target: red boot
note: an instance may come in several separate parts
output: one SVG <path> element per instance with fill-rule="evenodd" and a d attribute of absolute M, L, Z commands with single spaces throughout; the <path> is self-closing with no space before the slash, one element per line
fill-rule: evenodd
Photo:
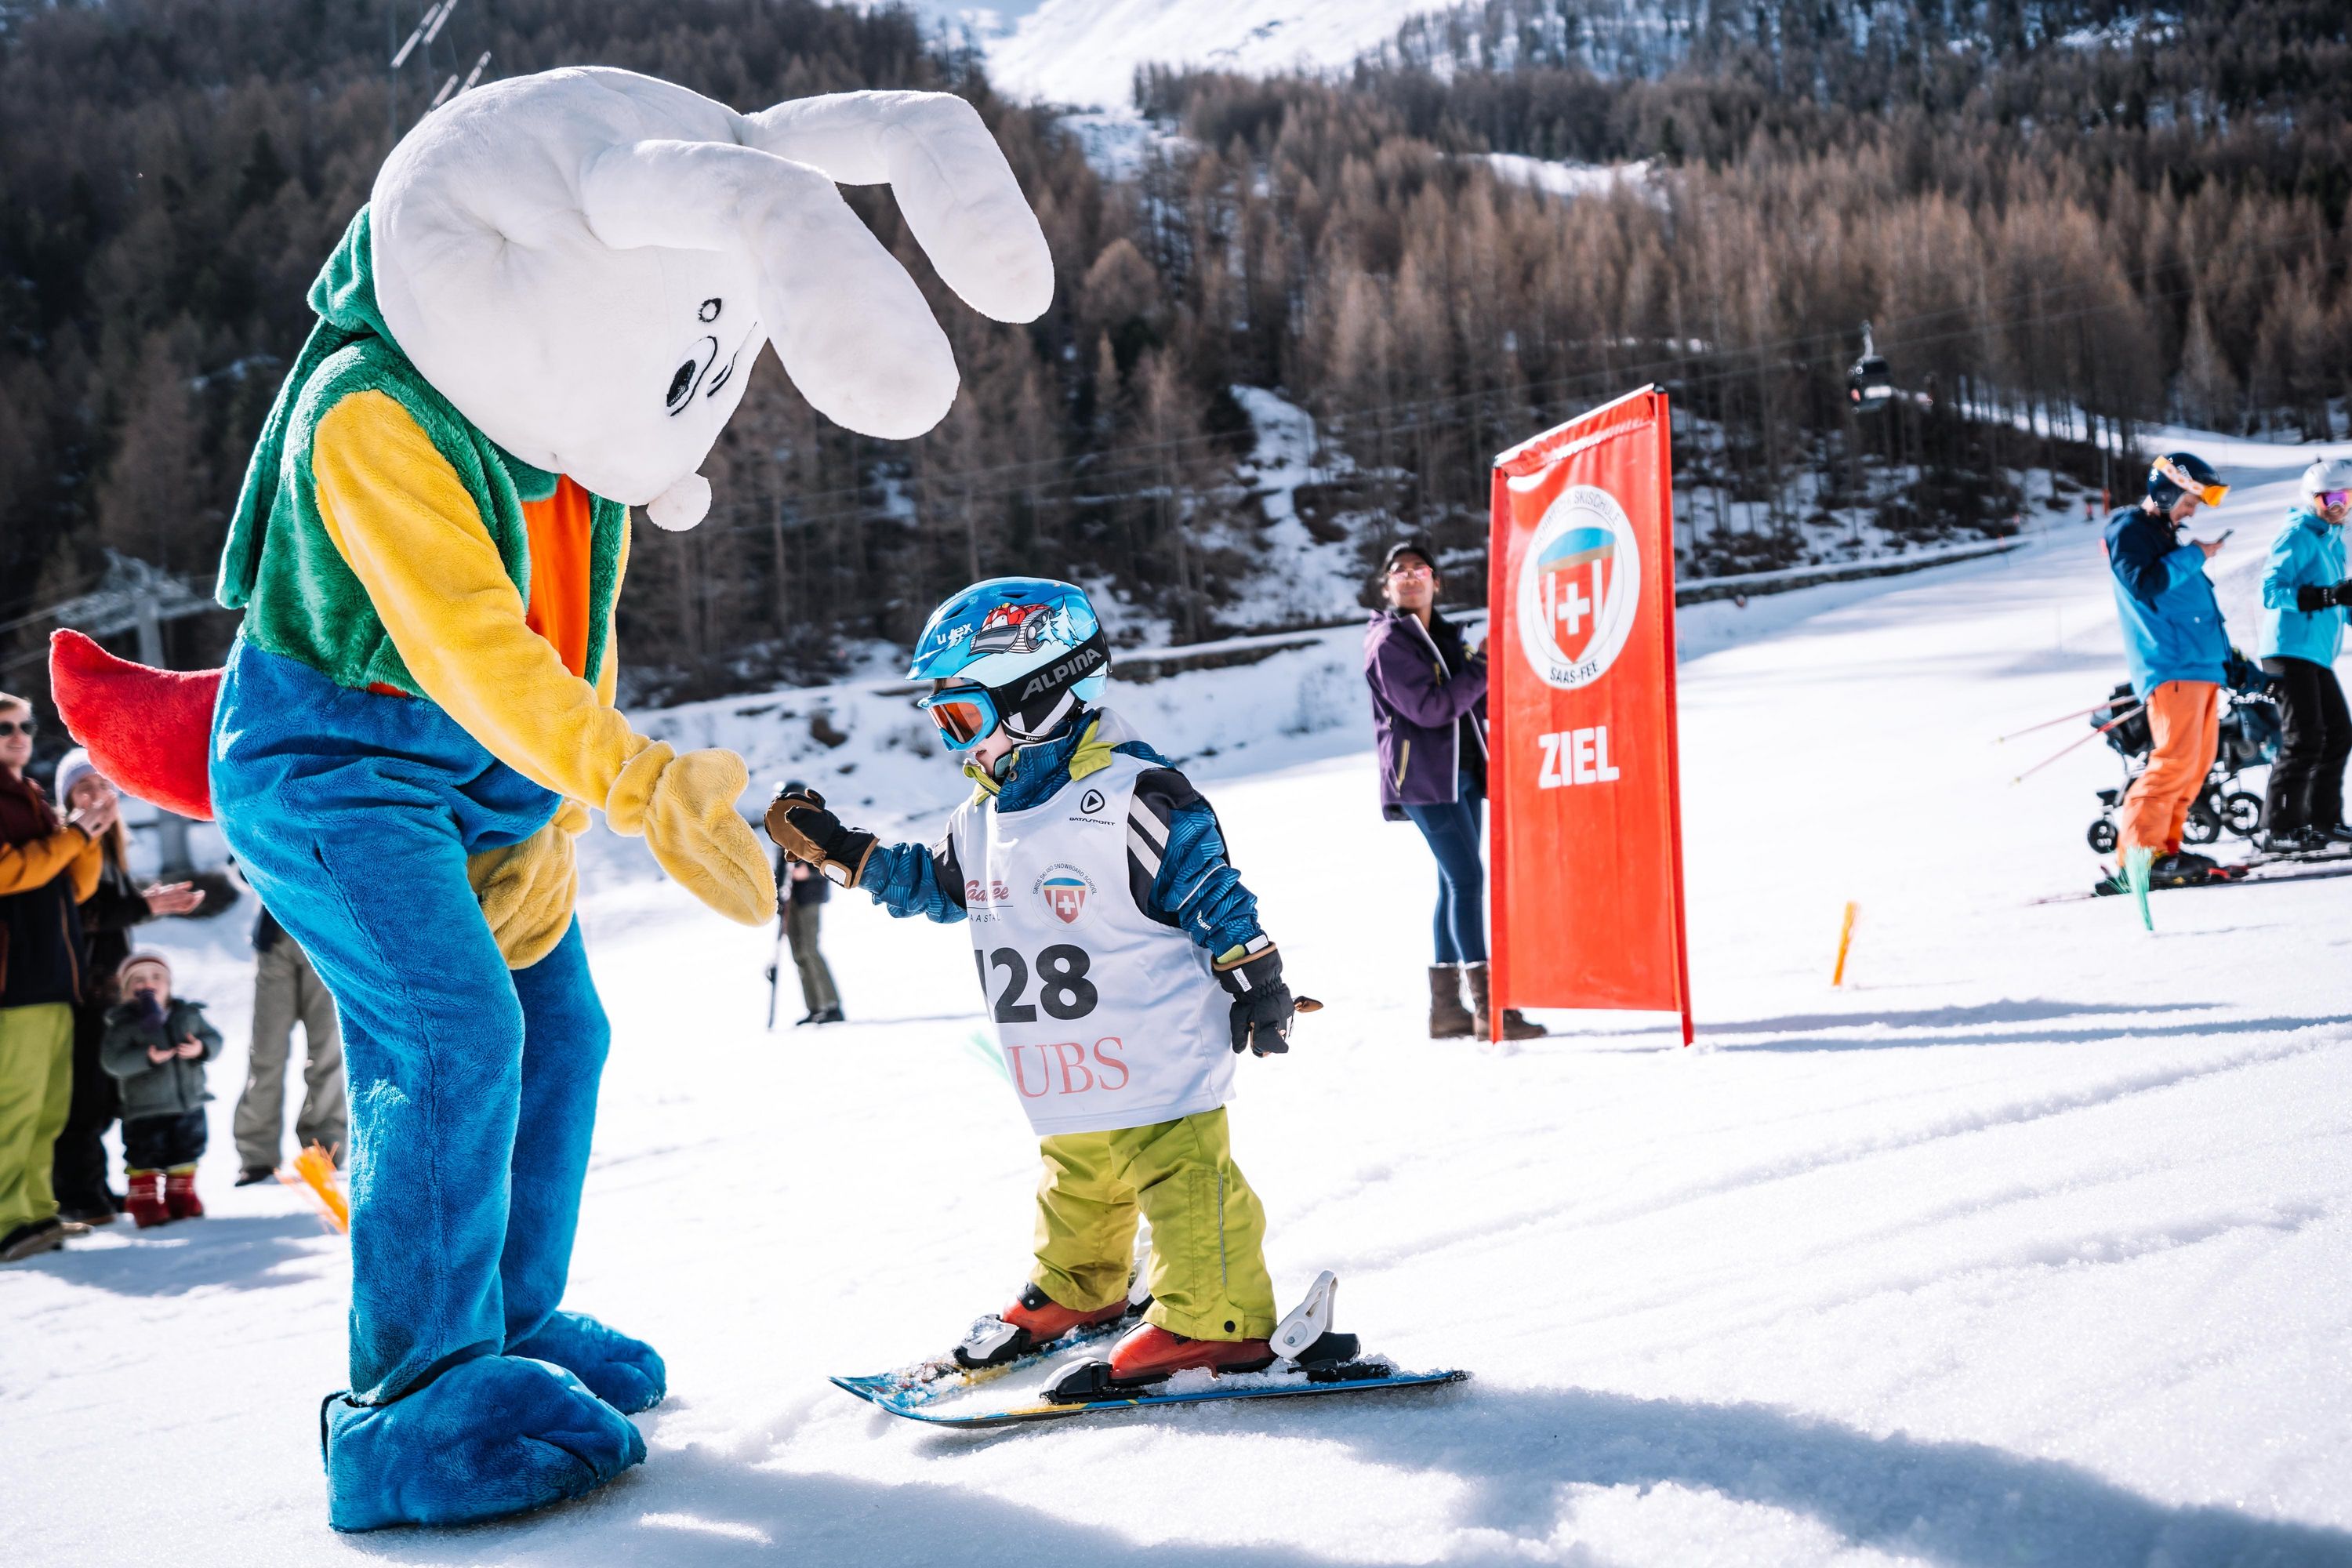
<path fill-rule="evenodd" d="M 1123 1299 L 1090 1312 L 1060 1306 L 1034 1283 L 1024 1286 L 1013 1304 L 997 1317 L 980 1320 L 953 1352 L 956 1363 L 968 1370 L 1002 1364 L 1027 1354 L 1078 1329 L 1115 1322 L 1129 1311 L 1129 1303 Z"/>
<path fill-rule="evenodd" d="M 1204 1369 L 1213 1373 L 1262 1371 L 1276 1359 L 1268 1340 L 1254 1339 L 1231 1342 L 1192 1339 L 1146 1322 L 1121 1338 L 1111 1352 L 1109 1362 L 1111 1380 L 1119 1386 L 1135 1386 L 1160 1382 L 1180 1371 Z"/>
<path fill-rule="evenodd" d="M 192 1165 L 172 1169 L 167 1173 L 164 1194 L 169 1217 L 175 1220 L 204 1217 L 205 1211 L 195 1191 L 194 1183 L 195 1167 Z"/>
<path fill-rule="evenodd" d="M 157 1170 L 135 1170 L 128 1173 L 128 1196 L 126 1207 L 138 1227 L 142 1229 L 165 1223 L 173 1217 L 166 1202 L 164 1192 L 164 1173 Z"/>
<path fill-rule="evenodd" d="M 1214 1373 L 1244 1373 L 1264 1370 L 1277 1359 L 1268 1339 L 1225 1342 L 1192 1339 L 1145 1322 L 1120 1339 L 1108 1361 L 1094 1358 L 1072 1366 L 1044 1391 L 1046 1401 L 1056 1404 L 1081 1404 L 1114 1400 L 1165 1381 L 1179 1371 L 1205 1370 Z"/>

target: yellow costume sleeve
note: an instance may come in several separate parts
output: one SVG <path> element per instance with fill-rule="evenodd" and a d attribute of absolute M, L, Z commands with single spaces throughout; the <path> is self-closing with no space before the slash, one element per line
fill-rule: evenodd
<path fill-rule="evenodd" d="M 506 573 L 472 497 L 426 434 L 394 398 L 372 390 L 343 398 L 320 420 L 312 443 L 311 468 L 320 513 L 332 542 L 362 586 L 419 688 L 493 754 L 530 779 L 575 801 L 602 805 L 615 832 L 644 836 L 662 868 L 718 911 L 750 926 L 763 924 L 772 910 L 773 874 L 734 803 L 749 781 L 740 758 L 719 750 L 687 753 L 636 735 L 609 701 L 614 663 L 610 647 L 595 686 L 571 674 L 550 645 L 529 627 L 522 600 Z"/>
<path fill-rule="evenodd" d="M 320 422 L 310 455 L 320 512 L 334 544 L 362 584 L 418 687 L 497 757 L 544 786 L 582 802 L 603 803 L 625 763 L 647 744 L 591 685 L 567 670 L 552 647 L 526 625 L 526 606 L 507 574 L 473 498 L 426 434 L 395 399 L 370 390 L 343 398 Z"/>

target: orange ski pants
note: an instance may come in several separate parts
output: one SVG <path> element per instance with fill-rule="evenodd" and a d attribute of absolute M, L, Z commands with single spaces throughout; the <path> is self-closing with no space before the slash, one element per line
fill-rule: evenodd
<path fill-rule="evenodd" d="M 2147 708 L 2154 742 L 2150 762 L 2130 788 L 2119 814 L 2120 843 L 2124 848 L 2147 847 L 2159 856 L 2179 851 L 2189 810 L 2200 795 L 2217 752 L 2221 687 L 2211 682 L 2170 681 L 2158 684 L 2147 698 Z"/>

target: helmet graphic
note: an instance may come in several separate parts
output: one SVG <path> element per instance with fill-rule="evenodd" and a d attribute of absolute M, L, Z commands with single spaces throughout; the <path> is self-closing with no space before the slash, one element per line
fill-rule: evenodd
<path fill-rule="evenodd" d="M 932 613 L 908 670 L 911 679 L 931 680 L 936 689 L 920 703 L 930 713 L 950 750 L 963 751 L 1001 726 L 1020 742 L 1042 738 L 1101 693 L 1109 671 L 1108 642 L 1085 591 L 1071 584 L 1047 579 L 1008 577 L 981 582 L 955 595 Z"/>

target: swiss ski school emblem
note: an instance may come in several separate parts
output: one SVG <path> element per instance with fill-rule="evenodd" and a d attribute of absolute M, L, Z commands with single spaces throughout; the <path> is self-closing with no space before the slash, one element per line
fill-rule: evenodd
<path fill-rule="evenodd" d="M 1034 889 L 1044 900 L 1049 911 L 1064 924 L 1075 924 L 1082 914 L 1094 889 L 1090 879 L 1075 867 L 1061 862 L 1046 868 L 1038 880 Z"/>
<path fill-rule="evenodd" d="M 1585 686 L 1604 675 L 1628 639 L 1640 597 L 1640 552 L 1634 531 L 1623 509 L 1608 490 L 1587 485 L 1568 488 L 1547 509 L 1518 566 L 1517 588 L 1517 622 L 1523 651 L 1535 672 L 1549 685 L 1565 689 Z"/>

